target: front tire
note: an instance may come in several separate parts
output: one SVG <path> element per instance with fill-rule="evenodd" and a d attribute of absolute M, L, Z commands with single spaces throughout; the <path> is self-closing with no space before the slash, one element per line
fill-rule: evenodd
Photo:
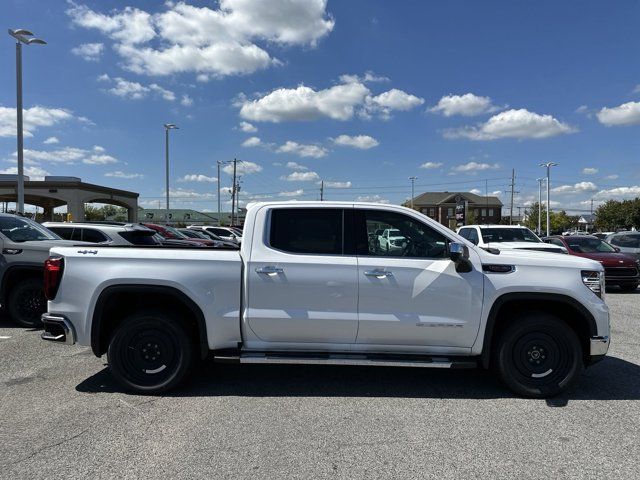
<path fill-rule="evenodd" d="M 41 318 L 42 314 L 46 312 L 47 306 L 47 302 L 44 294 L 42 281 L 36 278 L 29 278 L 18 283 L 10 292 L 7 300 L 9 316 L 13 321 L 23 327 L 30 328 L 37 328 L 42 326 Z"/>
<path fill-rule="evenodd" d="M 552 315 L 542 313 L 524 315 L 513 319 L 500 336 L 494 354 L 494 364 L 501 379 L 513 392 L 526 397 L 541 398 L 552 397 L 564 392 L 576 382 L 584 370 L 583 354 L 579 339 L 574 331 L 560 319 Z"/>
<path fill-rule="evenodd" d="M 187 330 L 177 317 L 160 312 L 137 313 L 124 319 L 111 337 L 107 353 L 110 370 L 118 382 L 128 390 L 146 394 L 154 394 L 167 391 L 179 385 L 189 373 L 195 357 L 192 338 Z"/>

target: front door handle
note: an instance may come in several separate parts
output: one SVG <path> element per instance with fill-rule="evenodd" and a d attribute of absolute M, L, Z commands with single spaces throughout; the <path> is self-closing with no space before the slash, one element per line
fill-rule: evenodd
<path fill-rule="evenodd" d="M 256 268 L 255 272 L 261 274 L 274 275 L 284 273 L 284 269 L 279 267 L 271 266 L 266 266 L 262 267 Z"/>
<path fill-rule="evenodd" d="M 388 278 L 393 277 L 393 273 L 390 271 L 376 270 L 372 270 L 370 271 L 366 271 L 364 272 L 365 276 L 374 277 L 381 279 L 382 278 Z"/>

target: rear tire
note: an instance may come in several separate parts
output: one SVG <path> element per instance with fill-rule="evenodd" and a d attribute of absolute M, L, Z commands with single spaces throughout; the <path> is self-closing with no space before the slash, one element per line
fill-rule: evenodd
<path fill-rule="evenodd" d="M 514 319 L 501 334 L 494 351 L 494 365 L 499 376 L 506 386 L 519 395 L 535 398 L 543 398 L 552 397 L 564 392 L 576 382 L 584 371 L 583 354 L 579 339 L 574 331 L 560 319 L 552 315 L 543 313 L 523 315 Z"/>
<path fill-rule="evenodd" d="M 47 304 L 43 289 L 43 284 L 42 280 L 35 278 L 29 278 L 21 281 L 11 289 L 7 300 L 9 317 L 16 323 L 23 327 L 30 328 L 37 328 L 42 326 L 41 315 L 46 312 Z"/>
<path fill-rule="evenodd" d="M 109 367 L 116 380 L 126 389 L 140 393 L 149 394 L 161 393 L 176 387 L 183 381 L 190 371 L 195 357 L 193 340 L 186 328 L 175 316 L 161 312 L 146 312 L 132 315 L 124 319 L 112 336 L 107 351 Z"/>
<path fill-rule="evenodd" d="M 633 284 L 635 285 L 620 285 L 620 288 L 622 292 L 626 292 L 627 293 L 636 291 L 637 287 L 638 289 L 638 284 Z"/>

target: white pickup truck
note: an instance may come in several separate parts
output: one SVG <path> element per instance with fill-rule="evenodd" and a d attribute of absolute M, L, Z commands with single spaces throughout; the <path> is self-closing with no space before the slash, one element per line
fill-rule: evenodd
<path fill-rule="evenodd" d="M 599 263 L 573 256 L 530 251 L 509 252 L 485 251 L 418 212 L 398 206 L 344 202 L 255 203 L 248 207 L 241 250 L 111 247 L 53 248 L 45 270 L 48 311 L 43 317 L 45 340 L 90 346 L 97 357 L 107 353 L 109 366 L 118 382 L 136 392 L 158 393 L 176 386 L 186 377 L 194 361 L 209 356 L 219 362 L 395 366 L 437 368 L 494 368 L 507 386 L 522 396 L 545 397 L 558 394 L 574 383 L 586 367 L 606 355 L 609 343 L 609 311 L 604 301 L 604 269 Z M 371 246 L 370 234 L 381 229 L 397 229 L 405 239 L 403 249 L 385 251 Z"/>

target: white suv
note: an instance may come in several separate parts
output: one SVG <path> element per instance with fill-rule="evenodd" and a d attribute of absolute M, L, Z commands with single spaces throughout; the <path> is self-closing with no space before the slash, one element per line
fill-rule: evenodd
<path fill-rule="evenodd" d="M 380 250 L 388 253 L 391 252 L 401 251 L 406 243 L 406 238 L 401 234 L 400 230 L 394 229 L 385 229 L 378 239 Z"/>
<path fill-rule="evenodd" d="M 159 243 L 154 236 L 156 232 L 139 224 L 119 222 L 45 222 L 43 225 L 64 239 L 109 245 L 156 245 Z"/>
<path fill-rule="evenodd" d="M 482 248 L 495 248 L 501 250 L 517 250 L 521 249 L 528 250 L 544 251 L 554 253 L 567 253 L 566 249 L 554 245 L 546 244 L 529 229 L 523 226 L 515 225 L 470 225 L 459 228 L 457 232 L 458 234 L 472 243 Z"/>

